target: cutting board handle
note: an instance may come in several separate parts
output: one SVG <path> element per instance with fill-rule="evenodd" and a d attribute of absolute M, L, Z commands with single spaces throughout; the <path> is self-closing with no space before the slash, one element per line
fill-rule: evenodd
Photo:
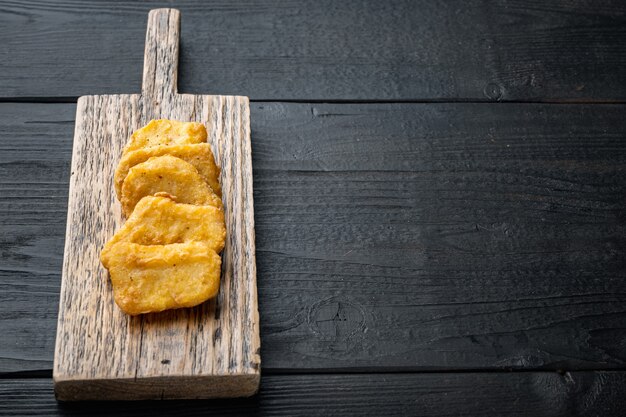
<path fill-rule="evenodd" d="M 142 92 L 144 101 L 149 100 L 154 107 L 158 107 L 161 103 L 170 101 L 177 91 L 178 62 L 180 30 L 180 13 L 177 9 L 164 8 L 151 10 L 149 14 L 146 36 L 143 73 Z"/>

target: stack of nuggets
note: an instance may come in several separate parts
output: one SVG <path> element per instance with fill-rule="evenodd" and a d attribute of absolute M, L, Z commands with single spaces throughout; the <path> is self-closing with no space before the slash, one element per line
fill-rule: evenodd
<path fill-rule="evenodd" d="M 217 295 L 221 271 L 221 259 L 219 255 L 224 246 L 226 234 L 219 176 L 220 170 L 206 141 L 207 135 L 205 127 L 198 123 L 188 123 L 166 120 L 153 120 L 146 126 L 133 133 L 115 173 L 115 189 L 127 221 L 101 251 L 101 262 L 109 270 L 116 303 L 125 313 L 133 315 L 197 305 Z"/>

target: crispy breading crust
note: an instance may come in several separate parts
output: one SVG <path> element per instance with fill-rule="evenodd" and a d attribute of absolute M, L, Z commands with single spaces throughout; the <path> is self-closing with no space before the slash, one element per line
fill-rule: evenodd
<path fill-rule="evenodd" d="M 193 122 L 184 122 L 162 119 L 150 121 L 147 125 L 138 130 L 133 133 L 128 143 L 123 150 L 123 154 L 143 148 L 155 146 L 183 144 L 194 144 L 206 142 L 207 138 L 207 132 L 204 124 Z"/>
<path fill-rule="evenodd" d="M 187 123 L 165 120 L 154 120 L 132 135 L 115 174 L 115 189 L 128 221 L 106 244 L 100 255 L 101 263 L 108 269 L 113 288 L 115 302 L 125 313 L 132 315 L 195 306 L 217 295 L 221 273 L 221 258 L 219 254 L 225 245 L 226 229 L 219 180 L 220 172 L 210 147 L 206 142 L 206 128 L 200 123 Z"/>
<path fill-rule="evenodd" d="M 204 242 L 192 242 L 163 245 L 142 245 L 126 242 L 119 242 L 101 256 L 102 263 L 109 271 L 114 291 L 115 302 L 126 314 L 133 315 L 179 308 L 195 306 L 215 296 L 219 289 L 221 269 L 221 257 Z"/>
<path fill-rule="evenodd" d="M 128 219 L 119 231 L 110 239 L 102 250 L 102 254 L 110 251 L 112 246 L 120 242 L 127 242 L 145 245 L 163 245 L 196 241 L 203 242 L 219 254 L 224 246 L 226 233 L 223 210 L 207 205 L 194 205 L 177 203 L 168 197 L 160 197 L 148 196 L 141 199 Z"/>
<path fill-rule="evenodd" d="M 219 182 L 220 170 L 216 164 L 209 144 L 205 143 L 185 145 L 157 146 L 140 149 L 128 152 L 123 156 L 115 171 L 114 180 L 115 188 L 118 199 L 121 199 L 122 185 L 130 169 L 140 163 L 147 161 L 149 158 L 166 155 L 177 157 L 193 165 L 198 171 L 198 172 L 216 194 L 221 197 L 221 187 Z"/>
<path fill-rule="evenodd" d="M 157 157 L 153 157 L 142 163 L 138 164 L 131 168 L 122 185 L 122 195 L 121 202 L 124 213 L 128 218 L 141 198 L 161 192 L 164 192 L 173 196 L 177 202 L 200 205 L 211 205 L 219 208 L 223 207 L 222 201 L 212 190 L 192 165 L 176 157 L 166 155 Z"/>

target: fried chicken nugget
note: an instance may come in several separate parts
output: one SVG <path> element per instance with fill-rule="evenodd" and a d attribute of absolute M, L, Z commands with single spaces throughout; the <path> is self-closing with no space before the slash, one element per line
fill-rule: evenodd
<path fill-rule="evenodd" d="M 165 145 L 186 144 L 194 144 L 206 142 L 207 138 L 207 132 L 204 124 L 193 122 L 184 122 L 162 119 L 157 120 L 152 120 L 145 126 L 136 131 L 132 134 L 128 144 L 124 147 L 123 154 L 142 148 Z"/>
<path fill-rule="evenodd" d="M 223 205 L 221 200 L 201 177 L 196 168 L 179 158 L 167 155 L 150 158 L 146 161 L 131 168 L 122 185 L 121 203 L 124 214 L 129 217 L 135 206 L 143 197 L 160 193 L 164 193 L 172 197 L 176 202 L 200 205 L 211 205 L 221 209 Z"/>
<path fill-rule="evenodd" d="M 122 227 L 105 246 L 102 251 L 102 257 L 107 257 L 112 247 L 120 242 L 127 242 L 145 245 L 164 245 L 194 241 L 202 242 L 217 253 L 221 252 L 224 246 L 226 233 L 223 211 L 212 206 L 204 205 L 181 204 L 165 197 L 158 197 L 148 196 L 141 199 L 126 222 Z"/>
<path fill-rule="evenodd" d="M 163 245 L 153 245 L 149 246 L 126 242 L 118 242 L 102 255 L 101 260 L 105 267 L 109 270 L 116 304 L 127 314 L 134 315 L 171 309 L 195 306 L 213 297 L 218 293 L 221 270 L 221 257 L 203 242 L 192 242 Z"/>
<path fill-rule="evenodd" d="M 115 172 L 114 179 L 115 189 L 119 200 L 121 200 L 122 185 L 130 169 L 134 166 L 147 160 L 152 157 L 167 155 L 177 157 L 191 164 L 197 169 L 199 173 L 217 195 L 221 197 L 221 187 L 219 181 L 220 169 L 216 164 L 210 145 L 206 143 L 187 145 L 156 146 L 128 152 L 123 156 Z"/>

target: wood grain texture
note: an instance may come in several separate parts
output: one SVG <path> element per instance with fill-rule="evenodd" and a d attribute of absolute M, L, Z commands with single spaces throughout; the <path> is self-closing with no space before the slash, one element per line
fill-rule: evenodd
<path fill-rule="evenodd" d="M 510 100 L 607 101 L 626 100 L 626 31 L 626 3 L 616 0 L 598 2 L 559 0 L 481 0 L 434 2 L 426 0 L 348 1 L 267 0 L 263 1 L 183 0 L 175 2 L 185 16 L 181 54 L 181 92 L 205 93 L 207 86 L 219 94 L 246 94 L 254 100 L 460 100 L 506 101 Z M 31 0 L 0 3 L 0 96 L 6 98 L 74 98 L 86 94 L 114 94 L 140 91 L 145 15 L 149 9 L 172 3 L 161 1 L 127 1 Z"/>
<path fill-rule="evenodd" d="M 363 105 L 258 103 L 253 106 L 252 113 L 263 112 L 253 130 L 261 311 L 271 311 L 271 319 L 263 319 L 264 349 L 287 352 L 265 363 L 274 368 L 371 369 L 416 369 L 529 368 L 566 369 L 623 367 L 626 360 L 626 223 L 626 131 L 621 106 L 372 104 Z M 278 118 L 288 134 L 274 125 Z"/>
<path fill-rule="evenodd" d="M 252 395 L 257 390 L 260 376 L 260 347 L 257 303 L 251 156 L 249 126 L 249 106 L 247 97 L 177 95 L 175 82 L 177 61 L 179 12 L 170 8 L 151 11 L 146 38 L 145 83 L 142 95 L 85 96 L 78 99 L 69 192 L 67 227 L 54 366 L 55 390 L 58 398 L 64 400 L 105 399 L 202 398 Z M 123 222 L 120 205 L 115 196 L 113 176 L 124 146 L 131 133 L 155 117 L 205 123 L 218 165 L 222 167 L 223 200 L 227 231 L 226 245 L 223 253 L 221 289 L 217 298 L 194 308 L 133 317 L 126 316 L 115 306 L 107 273 L 99 261 L 99 251 Z"/>
<path fill-rule="evenodd" d="M 473 416 L 600 417 L 622 416 L 626 403 L 626 372 L 576 372 L 563 374 L 539 372 L 525 373 L 367 374 L 345 375 L 286 375 L 264 376 L 259 394 L 255 398 L 232 400 L 145 402 L 55 403 L 52 394 L 52 382 L 48 379 L 0 379 L 0 415 L 65 416 L 85 415 L 96 416 L 124 416 L 147 415 L 192 416 L 221 415 L 246 416 L 259 415 L 310 416 L 314 415 L 395 416 L 417 415 L 430 417 Z"/>
<path fill-rule="evenodd" d="M 4 372 L 12 372 L 27 369 L 51 369 L 63 252 L 63 245 L 67 212 L 67 200 L 75 106 L 65 105 L 60 107 L 44 105 L 2 104 L 0 112 L 1 125 L 0 142 L 0 302 L 2 308 L 0 315 L 0 369 Z"/>
<path fill-rule="evenodd" d="M 428 104 L 308 104 L 256 103 L 251 108 L 258 279 L 265 373 L 318 369 L 337 370 L 564 369 L 624 368 L 626 357 L 624 250 L 625 243 L 626 106 L 618 105 Z M 0 372 L 51 369 L 67 187 L 74 106 L 70 104 L 0 104 L 0 177 L 0 219 L 3 289 L 0 293 Z"/>

